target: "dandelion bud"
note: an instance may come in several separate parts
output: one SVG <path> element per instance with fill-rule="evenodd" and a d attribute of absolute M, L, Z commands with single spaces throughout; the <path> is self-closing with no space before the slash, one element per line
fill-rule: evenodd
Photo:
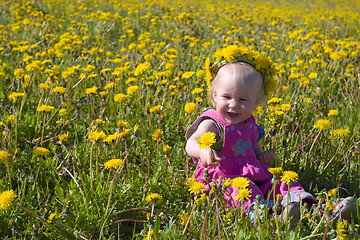
<path fill-rule="evenodd" d="M 206 181 L 209 181 L 209 176 L 208 169 L 206 168 L 204 168 L 204 172 L 203 176 Z"/>
<path fill-rule="evenodd" d="M 260 201 L 262 197 L 260 194 L 257 194 L 255 200 L 259 202 L 260 202 Z"/>

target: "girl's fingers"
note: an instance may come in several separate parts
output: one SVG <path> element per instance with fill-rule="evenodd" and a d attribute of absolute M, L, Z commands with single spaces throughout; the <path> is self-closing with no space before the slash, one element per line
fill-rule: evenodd
<path fill-rule="evenodd" d="M 217 155 L 215 151 L 215 150 L 212 149 L 214 160 L 217 162 L 221 161 L 221 158 L 217 156 Z"/>

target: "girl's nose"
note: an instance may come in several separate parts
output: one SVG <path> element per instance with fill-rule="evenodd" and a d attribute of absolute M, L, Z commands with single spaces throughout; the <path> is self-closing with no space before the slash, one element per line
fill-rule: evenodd
<path fill-rule="evenodd" d="M 233 99 L 232 99 L 229 104 L 229 107 L 234 108 L 237 106 L 237 101 Z"/>

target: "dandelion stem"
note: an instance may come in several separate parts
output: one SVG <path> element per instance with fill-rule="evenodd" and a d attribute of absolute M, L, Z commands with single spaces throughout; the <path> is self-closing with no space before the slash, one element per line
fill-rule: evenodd
<path fill-rule="evenodd" d="M 208 204 L 206 209 L 205 212 L 204 220 L 203 222 L 201 231 L 200 236 L 200 240 L 205 239 L 206 239 L 205 237 L 207 230 L 207 226 L 208 220 L 209 210 L 212 206 L 214 202 L 215 199 L 212 199 L 214 200 L 210 203 L 212 204 Z"/>
<path fill-rule="evenodd" d="M 196 205 L 197 204 L 193 203 L 193 206 L 190 213 L 184 228 L 182 234 L 183 236 L 185 234 L 187 227 L 190 221 L 191 217 Z"/>
<path fill-rule="evenodd" d="M 288 223 L 289 217 L 289 213 L 288 215 L 289 210 L 288 206 L 289 208 L 289 205 L 291 196 L 290 195 L 290 183 L 289 181 L 288 186 L 287 199 L 287 203 L 285 209 L 286 218 L 285 216 L 286 221 L 285 222 L 287 230 L 289 227 L 290 229 L 290 224 Z M 290 238 L 289 237 L 287 233 L 286 235 L 286 239 Z"/>
<path fill-rule="evenodd" d="M 108 214 L 108 212 L 111 200 L 113 189 L 113 188 L 115 181 L 117 175 L 122 168 L 123 164 L 122 164 L 118 167 L 117 171 L 114 174 L 109 190 L 109 195 L 107 203 L 106 210 L 104 215 L 104 219 L 103 223 L 102 228 L 103 229 L 105 225 L 105 219 L 107 218 Z"/>
<path fill-rule="evenodd" d="M 240 227 L 239 227 L 243 219 L 243 211 L 242 204 L 243 200 L 241 200 L 240 203 L 240 207 L 238 211 L 238 215 L 240 212 L 240 220 L 238 225 L 237 228 L 235 239 L 239 239 L 238 234 L 239 236 Z"/>
<path fill-rule="evenodd" d="M 308 167 L 307 164 L 308 164 L 308 160 L 310 156 L 312 150 L 315 144 L 315 143 L 322 131 L 319 131 L 319 132 L 315 138 L 311 146 L 309 151 L 308 152 L 307 157 L 305 163 L 306 168 Z"/>
<path fill-rule="evenodd" d="M 45 129 L 45 124 L 46 126 L 45 122 L 46 118 L 46 114 L 45 112 L 43 119 L 43 123 L 41 137 L 40 146 L 41 144 L 42 146 L 44 133 Z"/>
<path fill-rule="evenodd" d="M 9 185 L 11 188 L 12 184 L 11 177 L 10 168 L 9 164 L 10 164 L 8 159 L 6 159 L 7 172 L 9 181 Z"/>
<path fill-rule="evenodd" d="M 325 216 L 325 214 L 323 214 L 321 219 L 320 220 L 320 221 L 316 227 L 310 235 L 309 237 L 308 235 L 309 238 L 315 234 L 318 230 L 320 227 L 320 226 L 324 220 Z"/>
<path fill-rule="evenodd" d="M 96 149 L 96 178 L 98 176 L 99 172 L 99 167 L 97 166 L 99 166 L 98 162 L 99 154 L 99 147 L 97 144 Z"/>
<path fill-rule="evenodd" d="M 275 179 L 272 187 L 273 195 L 274 207 L 275 221 L 277 232 L 278 237 L 280 237 L 281 234 L 280 233 L 279 219 L 278 219 L 276 206 L 277 202 L 276 197 L 276 190 L 275 192 L 276 185 L 278 180 L 276 178 L 276 181 Z"/>
<path fill-rule="evenodd" d="M 216 204 L 217 216 L 218 220 L 220 220 L 222 225 L 224 226 L 224 223 L 221 217 L 219 210 L 218 204 L 218 200 L 216 198 Z M 224 232 L 228 240 L 229 239 L 230 239 L 227 232 L 225 227 L 223 228 L 224 230 Z M 220 230 L 220 225 L 218 226 L 219 228 L 219 239 L 221 239 Z"/>
<path fill-rule="evenodd" d="M 93 174 L 92 159 L 93 147 L 95 143 L 94 141 L 91 145 L 90 152 L 90 179 L 91 189 L 93 189 Z"/>

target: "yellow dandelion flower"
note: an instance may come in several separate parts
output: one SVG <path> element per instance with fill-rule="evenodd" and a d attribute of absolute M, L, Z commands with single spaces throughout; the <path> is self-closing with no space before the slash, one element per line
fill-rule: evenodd
<path fill-rule="evenodd" d="M 288 185 L 291 182 L 296 182 L 298 179 L 298 174 L 296 172 L 290 171 L 284 171 L 281 177 L 281 179 L 282 181 L 287 183 Z"/>
<path fill-rule="evenodd" d="M 120 128 L 127 127 L 128 126 L 128 122 L 120 120 L 117 122 L 117 126 Z"/>
<path fill-rule="evenodd" d="M 227 188 L 232 184 L 232 180 L 234 179 L 229 178 L 225 178 L 224 185 L 225 188 Z"/>
<path fill-rule="evenodd" d="M 97 89 L 97 88 L 98 87 L 94 86 L 90 88 L 86 88 L 85 93 L 87 94 L 91 94 L 96 93 Z"/>
<path fill-rule="evenodd" d="M 325 206 L 325 211 L 329 213 L 332 213 L 333 209 L 334 211 L 334 206 L 332 202 L 329 200 L 327 200 L 326 207 Z"/>
<path fill-rule="evenodd" d="M 146 63 L 141 63 L 135 68 L 134 73 L 135 76 L 138 76 L 146 72 L 151 66 L 152 65 L 148 62 L 144 62 Z"/>
<path fill-rule="evenodd" d="M 210 65 L 211 64 L 210 59 L 211 58 L 207 57 L 204 64 L 205 76 L 205 78 L 208 88 L 209 91 L 211 89 L 212 81 L 213 76 L 212 75 Z"/>
<path fill-rule="evenodd" d="M 236 56 L 240 53 L 240 50 L 238 46 L 234 45 L 230 45 L 226 47 L 218 54 L 222 54 L 225 59 L 230 62 L 234 61 Z"/>
<path fill-rule="evenodd" d="M 247 200 L 253 195 L 251 195 L 252 191 L 252 189 L 242 188 L 240 189 L 238 189 L 238 193 L 235 197 L 235 200 L 240 200 L 238 201 Z"/>
<path fill-rule="evenodd" d="M 162 106 L 161 105 L 157 105 L 159 106 L 156 106 L 152 108 L 150 108 L 150 112 L 152 113 L 153 112 L 157 113 L 161 113 Z"/>
<path fill-rule="evenodd" d="M 185 227 L 186 223 L 187 223 L 189 218 L 189 214 L 187 212 L 183 211 L 181 211 L 179 215 L 180 223 L 181 226 L 184 227 Z"/>
<path fill-rule="evenodd" d="M 5 210 L 9 208 L 12 204 L 12 203 L 15 199 L 16 196 L 14 191 L 13 190 L 9 190 L 1 193 L 0 198 L 0 208 L 1 210 Z"/>
<path fill-rule="evenodd" d="M 337 190 L 338 189 L 334 188 L 330 190 L 329 190 L 327 194 L 328 194 L 329 197 L 335 197 L 337 194 Z"/>
<path fill-rule="evenodd" d="M 117 132 L 113 133 L 115 134 L 111 134 L 105 137 L 107 138 L 103 139 L 103 142 L 109 143 L 115 140 L 119 135 L 119 133 Z"/>
<path fill-rule="evenodd" d="M 93 78 L 97 76 L 97 74 L 91 74 L 86 77 L 88 78 Z"/>
<path fill-rule="evenodd" d="M 125 137 L 129 134 L 130 130 L 131 129 L 126 129 L 124 128 L 122 132 L 118 133 L 118 137 L 120 138 L 124 138 Z"/>
<path fill-rule="evenodd" d="M 204 188 L 205 190 L 206 185 L 203 183 L 198 182 L 194 179 L 189 179 L 188 182 L 190 185 L 188 191 L 191 193 L 195 193 L 197 195 L 203 193 Z"/>
<path fill-rule="evenodd" d="M 196 77 L 199 78 L 201 78 L 205 76 L 205 71 L 203 70 L 198 70 L 196 73 Z"/>
<path fill-rule="evenodd" d="M 320 119 L 316 121 L 314 127 L 320 130 L 326 130 L 330 128 L 330 121 L 326 119 Z"/>
<path fill-rule="evenodd" d="M 192 92 L 192 94 L 198 94 L 202 92 L 203 92 L 204 89 L 202 88 L 195 88 Z"/>
<path fill-rule="evenodd" d="M 56 217 L 56 213 L 51 213 L 48 218 L 46 222 L 47 224 L 51 224 L 52 223 L 54 218 Z"/>
<path fill-rule="evenodd" d="M 171 151 L 172 147 L 168 145 L 165 145 L 163 148 L 164 153 L 167 154 Z"/>
<path fill-rule="evenodd" d="M 89 73 L 96 70 L 96 67 L 92 65 L 87 65 L 84 69 L 83 67 L 83 71 L 87 72 L 88 73 Z"/>
<path fill-rule="evenodd" d="M 291 104 L 281 104 L 280 108 L 284 111 L 286 111 L 290 109 L 291 108 Z"/>
<path fill-rule="evenodd" d="M 123 160 L 121 159 L 112 159 L 108 161 L 105 164 L 105 169 L 113 168 L 115 169 L 119 167 L 123 162 Z"/>
<path fill-rule="evenodd" d="M 26 93 L 21 93 L 14 92 L 10 93 L 8 97 L 9 97 L 9 99 L 13 101 L 13 103 L 17 102 L 19 99 L 19 98 L 24 96 L 25 94 Z"/>
<path fill-rule="evenodd" d="M 52 89 L 52 92 L 62 94 L 64 94 L 66 90 L 66 88 L 59 86 L 55 87 Z"/>
<path fill-rule="evenodd" d="M 337 229 L 338 239 L 340 240 L 344 240 L 348 239 L 347 234 L 347 224 L 348 226 L 346 219 L 344 222 L 340 220 L 338 220 L 337 225 Z"/>
<path fill-rule="evenodd" d="M 339 53 L 341 52 L 335 51 L 330 54 L 330 58 L 336 62 L 336 61 L 340 61 L 342 58 L 341 54 Z"/>
<path fill-rule="evenodd" d="M 188 103 L 185 105 L 185 112 L 189 114 L 190 114 L 196 111 L 197 109 L 197 104 L 192 102 Z"/>
<path fill-rule="evenodd" d="M 100 73 L 104 73 L 112 70 L 110 69 L 112 68 L 105 68 L 101 70 Z"/>
<path fill-rule="evenodd" d="M 339 137 L 344 139 L 346 136 L 350 134 L 350 130 L 346 129 L 333 129 L 335 130 L 331 131 L 331 135 L 337 138 Z"/>
<path fill-rule="evenodd" d="M 281 98 L 273 97 L 267 101 L 268 104 L 273 103 L 278 103 L 284 100 Z"/>
<path fill-rule="evenodd" d="M 317 78 L 318 74 L 314 72 L 311 72 L 308 77 L 310 78 L 308 79 L 313 79 Z"/>
<path fill-rule="evenodd" d="M 114 87 L 115 85 L 115 83 L 113 82 L 109 82 L 109 84 L 108 82 L 104 88 L 104 90 L 107 90 Z"/>
<path fill-rule="evenodd" d="M 95 123 L 101 127 L 105 125 L 103 124 L 107 123 L 102 119 L 97 119 L 96 118 Z"/>
<path fill-rule="evenodd" d="M 9 115 L 7 119 L 7 124 L 11 124 L 16 122 L 16 117 L 13 115 Z"/>
<path fill-rule="evenodd" d="M 216 134 L 213 132 L 206 132 L 201 136 L 197 139 L 197 140 L 200 145 L 200 148 L 203 149 L 207 148 L 211 148 L 211 147 L 216 141 L 215 136 L 216 138 Z"/>
<path fill-rule="evenodd" d="M 273 175 L 277 177 L 279 177 L 281 174 L 283 170 L 281 167 L 276 167 L 278 168 L 269 168 L 268 171 Z"/>
<path fill-rule="evenodd" d="M 245 188 L 249 186 L 250 180 L 246 179 L 248 178 L 242 177 L 237 177 L 233 179 L 232 178 L 231 185 L 238 189 L 240 189 Z"/>
<path fill-rule="evenodd" d="M 153 132 L 152 137 L 152 139 L 155 141 L 159 140 L 163 135 L 163 131 L 161 129 L 157 129 Z"/>
<path fill-rule="evenodd" d="M 15 69 L 14 71 L 14 75 L 18 78 L 20 78 L 24 76 L 25 75 L 25 71 L 22 69 Z"/>
<path fill-rule="evenodd" d="M 48 84 L 44 83 L 41 83 L 38 85 L 39 89 L 50 89 L 50 86 Z"/>
<path fill-rule="evenodd" d="M 207 194 L 204 193 L 200 195 L 200 197 L 195 196 L 195 202 L 198 207 L 200 207 L 202 203 L 206 202 L 207 198 Z"/>
<path fill-rule="evenodd" d="M 10 154 L 8 152 L 1 150 L 0 153 L 0 165 L 3 161 L 4 162 L 9 158 Z"/>
<path fill-rule="evenodd" d="M 140 129 L 140 126 L 136 124 L 135 124 L 133 128 L 133 131 L 135 135 Z"/>
<path fill-rule="evenodd" d="M 132 94 L 133 94 L 140 89 L 139 88 L 139 87 L 135 85 L 136 86 L 131 86 L 127 88 L 127 94 L 131 95 Z"/>
<path fill-rule="evenodd" d="M 195 72 L 191 71 L 187 72 L 184 72 L 181 76 L 182 79 L 186 79 L 192 77 L 193 76 Z"/>
<path fill-rule="evenodd" d="M 55 108 L 53 106 L 49 106 L 42 104 L 44 105 L 40 105 L 42 106 L 37 107 L 37 111 L 40 112 L 49 112 Z"/>
<path fill-rule="evenodd" d="M 122 93 L 118 93 L 120 94 L 116 94 L 114 97 L 114 101 L 116 102 L 120 102 L 127 98 L 127 95 L 126 95 Z"/>
<path fill-rule="evenodd" d="M 59 141 L 62 145 L 63 144 L 67 142 L 70 135 L 70 132 L 66 132 L 68 133 L 64 133 L 58 136 Z"/>
<path fill-rule="evenodd" d="M 152 193 L 148 195 L 147 195 L 145 199 L 145 202 L 151 205 L 154 204 L 154 205 L 158 205 L 162 203 L 163 202 L 163 198 L 160 194 L 156 193 Z"/>
<path fill-rule="evenodd" d="M 59 115 L 62 116 L 63 116 L 67 114 L 67 110 L 64 108 L 63 108 L 59 110 Z"/>
<path fill-rule="evenodd" d="M 332 116 L 336 116 L 340 113 L 336 110 L 332 110 L 334 109 L 330 110 L 329 109 L 328 116 L 330 117 Z"/>
<path fill-rule="evenodd" d="M 25 71 L 32 72 L 39 72 L 41 69 L 41 65 L 42 65 L 41 61 L 36 61 L 38 60 L 34 61 L 26 65 L 25 69 L 27 70 Z"/>
<path fill-rule="evenodd" d="M 99 131 L 91 131 L 88 136 L 88 139 L 94 141 L 98 141 L 98 140 L 106 138 L 106 134 L 102 131 L 98 132 Z"/>
<path fill-rule="evenodd" d="M 47 156 L 50 152 L 49 150 L 43 147 L 37 147 L 32 151 L 34 155 L 35 154 L 44 156 Z"/>

